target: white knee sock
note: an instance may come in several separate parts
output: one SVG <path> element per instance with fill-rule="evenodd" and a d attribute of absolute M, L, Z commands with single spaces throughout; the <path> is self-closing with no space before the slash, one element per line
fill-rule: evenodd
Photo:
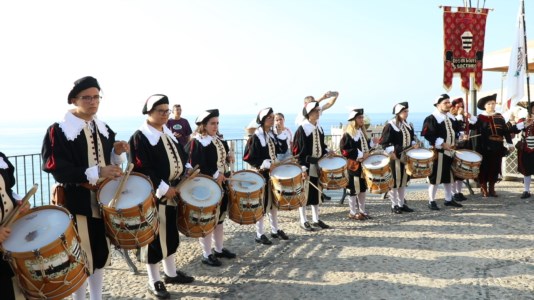
<path fill-rule="evenodd" d="M 445 195 L 445 201 L 447 201 L 447 202 L 452 200 L 452 184 L 450 183 L 446 183 L 442 185 L 444 185 Z"/>
<path fill-rule="evenodd" d="M 318 205 L 311 205 L 312 211 L 312 218 L 313 222 L 318 222 L 319 220 L 319 209 Z"/>
<path fill-rule="evenodd" d="M 198 239 L 201 246 L 202 252 L 204 258 L 208 258 L 208 256 L 213 253 L 211 253 L 212 241 L 213 232 L 212 232 L 203 237 L 202 237 Z"/>
<path fill-rule="evenodd" d="M 429 202 L 431 202 L 435 200 L 435 196 L 437 191 L 438 186 L 433 184 L 430 184 L 428 189 L 429 197 Z"/>
<path fill-rule="evenodd" d="M 356 196 L 349 196 L 349 203 L 350 213 L 351 215 L 355 215 L 357 212 L 356 197 L 358 196 L 354 195 Z"/>
<path fill-rule="evenodd" d="M 161 281 L 161 279 L 159 271 L 159 264 L 157 263 L 155 264 L 146 264 L 147 271 L 148 277 L 148 281 L 151 287 L 152 286 L 153 286 L 155 282 L 160 281 Z"/>
<path fill-rule="evenodd" d="M 276 208 L 272 208 L 274 209 L 271 209 L 269 215 L 271 226 L 271 232 L 273 233 L 277 233 L 278 229 L 278 221 L 277 214 L 278 210 Z"/>
<path fill-rule="evenodd" d="M 531 177 L 529 176 L 524 176 L 524 190 L 528 192 L 530 191 Z"/>
<path fill-rule="evenodd" d="M 358 202 L 359 212 L 363 214 L 365 214 L 365 207 L 366 193 L 364 192 L 362 192 L 358 194 Z"/>
<path fill-rule="evenodd" d="M 392 208 L 396 205 L 399 205 L 398 198 L 398 189 L 396 188 L 392 188 L 388 193 L 390 199 L 392 204 L 391 206 Z"/>
<path fill-rule="evenodd" d="M 400 187 L 402 188 L 398 188 L 398 203 L 399 207 L 403 207 L 404 205 L 405 196 L 406 188 L 404 187 Z"/>
<path fill-rule="evenodd" d="M 103 279 L 104 271 L 103 269 L 95 269 L 93 273 L 88 279 L 90 298 L 90 300 L 101 300 L 102 298 Z"/>
<path fill-rule="evenodd" d="M 175 277 L 177 274 L 175 258 L 175 254 L 173 254 L 163 259 L 162 262 L 163 268 L 166 275 L 170 277 Z"/>
<path fill-rule="evenodd" d="M 224 227 L 223 223 L 217 225 L 213 233 L 214 247 L 217 252 L 221 253 L 222 249 L 223 249 L 224 233 Z"/>
<path fill-rule="evenodd" d="M 257 238 L 260 238 L 264 233 L 264 216 L 262 216 L 256 223 L 256 230 Z"/>
<path fill-rule="evenodd" d="M 85 300 L 86 298 L 86 291 L 88 283 L 88 280 L 87 280 L 71 295 L 73 300 Z"/>
<path fill-rule="evenodd" d="M 307 222 L 306 211 L 306 206 L 302 206 L 304 207 L 299 207 L 299 211 L 300 219 L 301 224 L 305 224 L 303 223 Z"/>
<path fill-rule="evenodd" d="M 455 193 L 462 193 L 463 183 L 463 181 L 461 180 L 457 180 L 456 183 L 456 189 Z"/>

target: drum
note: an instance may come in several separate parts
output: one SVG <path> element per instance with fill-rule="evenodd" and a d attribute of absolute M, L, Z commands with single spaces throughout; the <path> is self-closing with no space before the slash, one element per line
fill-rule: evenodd
<path fill-rule="evenodd" d="M 394 183 L 392 174 L 391 169 L 389 164 L 390 160 L 388 156 L 383 154 L 372 154 L 363 161 L 362 164 L 367 185 L 370 192 L 376 194 L 381 194 L 386 192 L 392 187 Z"/>
<path fill-rule="evenodd" d="M 10 264 L 19 280 L 21 288 L 27 299 L 63 299 L 77 290 L 85 281 L 88 275 L 86 254 L 81 247 L 80 240 L 69 212 L 62 207 L 47 205 L 29 210 L 12 224 L 10 237 L 3 243 L 4 257 Z"/>
<path fill-rule="evenodd" d="M 478 153 L 474 151 L 462 149 L 454 152 L 454 156 L 452 166 L 451 168 L 455 176 L 465 179 L 474 179 L 478 177 L 480 171 L 480 167 L 482 160 L 482 156 Z"/>
<path fill-rule="evenodd" d="M 275 166 L 270 172 L 271 190 L 272 188 L 274 204 L 281 210 L 291 210 L 296 209 L 305 205 L 307 198 L 301 166 L 293 163 L 288 163 Z"/>
<path fill-rule="evenodd" d="M 179 231 L 186 236 L 196 238 L 203 237 L 212 232 L 217 224 L 219 212 L 220 203 L 224 192 L 217 182 L 210 177 L 203 175 L 198 175 L 194 178 L 186 181 L 181 187 L 179 191 L 177 214 L 177 226 Z"/>
<path fill-rule="evenodd" d="M 323 188 L 328 190 L 333 189 L 340 189 L 345 188 L 348 184 L 347 159 L 341 156 L 324 157 L 318 161 L 318 165 L 320 170 L 319 182 Z"/>
<path fill-rule="evenodd" d="M 247 170 L 241 170 L 233 174 L 231 178 L 237 180 L 229 180 L 229 218 L 239 224 L 255 224 L 263 215 L 263 202 L 265 190 L 265 181 L 263 177 L 255 171 Z"/>
<path fill-rule="evenodd" d="M 124 249 L 136 249 L 146 245 L 153 241 L 158 232 L 159 224 L 158 213 L 153 192 L 153 187 L 150 179 L 143 174 L 132 172 L 125 183 L 124 188 L 118 201 L 115 208 L 108 206 L 115 194 L 121 180 L 115 180 L 107 179 L 102 183 L 97 195 L 97 199 L 100 205 L 105 225 L 106 235 L 109 237 L 112 244 Z"/>
<path fill-rule="evenodd" d="M 406 152 L 406 160 L 405 165 L 406 173 L 413 178 L 423 178 L 427 177 L 431 175 L 433 166 L 433 162 L 435 158 L 434 152 L 432 150 L 421 148 L 416 149 L 411 149 Z"/>

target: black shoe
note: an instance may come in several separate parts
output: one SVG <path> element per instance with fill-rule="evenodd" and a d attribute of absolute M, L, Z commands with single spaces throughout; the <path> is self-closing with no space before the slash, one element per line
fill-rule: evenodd
<path fill-rule="evenodd" d="M 465 201 L 469 199 L 467 198 L 462 194 L 464 193 L 458 193 L 458 200 L 461 201 Z"/>
<path fill-rule="evenodd" d="M 331 197 L 325 194 L 322 194 L 322 200 L 327 201 L 331 200 Z"/>
<path fill-rule="evenodd" d="M 170 298 L 170 294 L 166 289 L 164 283 L 161 281 L 156 281 L 153 285 L 153 287 L 150 283 L 148 286 L 148 292 L 149 292 L 153 295 L 159 299 L 168 299 Z"/>
<path fill-rule="evenodd" d="M 432 210 L 440 210 L 436 202 L 435 201 L 431 201 L 428 205 L 429 209 Z"/>
<path fill-rule="evenodd" d="M 454 195 L 453 193 L 452 200 L 457 201 L 464 201 L 460 199 L 459 194 L 455 193 Z"/>
<path fill-rule="evenodd" d="M 312 226 L 324 229 L 327 229 L 331 227 L 320 220 L 317 221 L 319 222 L 314 222 L 312 225 Z"/>
<path fill-rule="evenodd" d="M 395 205 L 392 209 L 391 207 L 391 211 L 396 214 L 402 214 L 402 212 L 401 208 L 397 205 Z"/>
<path fill-rule="evenodd" d="M 270 245 L 272 244 L 272 240 L 271 242 L 263 233 L 258 239 L 256 236 L 255 240 L 258 244 L 259 243 L 266 245 Z"/>
<path fill-rule="evenodd" d="M 463 205 L 454 201 L 455 200 L 451 200 L 449 201 L 445 201 L 444 204 L 446 206 L 459 207 L 463 207 Z"/>
<path fill-rule="evenodd" d="M 288 240 L 289 238 L 285 233 L 284 231 L 280 230 L 278 230 L 277 233 L 271 233 L 271 237 L 274 238 L 281 238 L 283 240 Z"/>
<path fill-rule="evenodd" d="M 414 212 L 414 210 L 410 208 L 405 204 L 400 208 L 402 212 Z"/>
<path fill-rule="evenodd" d="M 218 258 L 226 258 L 231 259 L 236 258 L 236 254 L 232 252 L 225 248 L 224 249 L 223 247 L 221 252 L 218 252 L 213 249 L 214 256 Z"/>
<path fill-rule="evenodd" d="M 530 192 L 526 191 L 525 191 L 521 194 L 520 198 L 523 199 L 530 198 L 531 196 Z"/>
<path fill-rule="evenodd" d="M 300 227 L 306 231 L 313 231 L 313 229 L 310 224 L 309 222 L 305 222 L 303 225 L 301 222 Z"/>
<path fill-rule="evenodd" d="M 194 281 L 194 277 L 188 275 L 183 272 L 179 271 L 177 271 L 176 274 L 176 276 L 172 277 L 170 277 L 165 274 L 163 275 L 163 279 L 165 283 L 178 284 L 185 284 L 190 283 Z"/>
<path fill-rule="evenodd" d="M 222 263 L 212 254 L 211 254 L 207 257 L 209 258 L 202 257 L 202 263 L 207 265 L 217 267 L 222 265 Z"/>

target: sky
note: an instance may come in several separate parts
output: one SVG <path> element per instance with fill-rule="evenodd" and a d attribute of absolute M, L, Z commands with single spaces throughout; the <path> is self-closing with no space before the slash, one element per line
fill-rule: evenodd
<path fill-rule="evenodd" d="M 462 6 L 464 1 L 407 0 L 403 1 L 315 0 L 234 0 L 174 1 L 153 0 L 61 1 L 23 0 L 0 2 L 0 84 L 2 91 L 1 120 L 33 119 L 58 121 L 69 107 L 66 97 L 76 79 L 90 74 L 99 80 L 103 95 L 99 112 L 100 118 L 140 115 L 145 100 L 152 94 L 163 93 L 169 97 L 171 104 L 180 103 L 185 115 L 196 115 L 205 109 L 218 108 L 222 114 L 255 114 L 262 108 L 272 106 L 277 112 L 296 113 L 302 106 L 303 97 L 310 95 L 318 97 L 330 89 L 341 94 L 331 112 L 343 113 L 356 106 L 373 113 L 388 112 L 396 102 L 408 101 L 413 112 L 431 112 L 433 99 L 445 91 L 442 85 L 443 71 L 443 13 L 439 5 Z M 487 18 L 485 53 L 512 46 L 519 0 L 486 0 L 485 7 L 494 9 Z M 485 72 L 482 91 L 500 89 L 502 74 Z M 529 12 L 534 12 L 534 2 L 526 0 L 527 30 L 534 28 Z M 460 80 L 456 77 L 450 96 L 462 96 Z"/>

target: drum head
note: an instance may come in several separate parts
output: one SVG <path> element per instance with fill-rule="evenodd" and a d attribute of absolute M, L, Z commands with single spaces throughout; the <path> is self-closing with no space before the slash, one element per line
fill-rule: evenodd
<path fill-rule="evenodd" d="M 26 252 L 41 248 L 53 242 L 66 232 L 70 222 L 70 218 L 68 214 L 60 209 L 48 208 L 42 209 L 31 212 L 13 223 L 11 227 L 11 233 L 9 237 L 3 244 L 4 248 L 8 251 L 15 252 Z"/>
<path fill-rule="evenodd" d="M 370 156 L 362 162 L 363 166 L 368 169 L 380 169 L 386 166 L 389 162 L 390 161 L 388 156 L 381 154 L 375 154 Z"/>
<path fill-rule="evenodd" d="M 423 160 L 432 158 L 434 154 L 433 151 L 427 149 L 423 149 L 422 148 L 418 149 L 412 149 L 406 152 L 406 154 L 407 156 L 417 160 Z"/>
<path fill-rule="evenodd" d="M 475 152 L 476 151 L 464 150 L 459 150 L 455 152 L 455 156 L 456 156 L 460 159 L 469 162 L 478 162 L 482 161 L 482 158 L 479 153 Z"/>
<path fill-rule="evenodd" d="M 128 179 L 121 194 L 120 199 L 115 208 L 118 209 L 125 209 L 133 207 L 145 201 L 152 191 L 152 185 L 148 178 L 140 174 L 131 174 Z M 107 181 L 101 188 L 98 195 L 99 197 L 98 201 L 107 206 L 114 196 L 120 183 L 120 177 L 119 179 Z"/>
<path fill-rule="evenodd" d="M 213 180 L 209 178 L 198 176 L 190 180 L 189 180 L 182 185 L 180 189 L 180 197 L 187 203 L 193 206 L 198 207 L 207 207 L 212 206 L 218 203 L 222 197 L 222 190 L 220 186 Z"/>
<path fill-rule="evenodd" d="M 318 163 L 319 167 L 323 169 L 330 170 L 335 170 L 343 167 L 346 166 L 347 162 L 344 158 L 337 156 L 333 157 L 325 157 L 319 160 Z"/>
<path fill-rule="evenodd" d="M 263 177 L 257 173 L 252 171 L 240 171 L 236 173 L 231 177 L 240 180 L 244 181 L 228 181 L 233 190 L 240 192 L 252 192 L 260 190 L 264 186 L 265 182 Z M 247 181 L 249 182 L 242 182 Z"/>
<path fill-rule="evenodd" d="M 300 174 L 301 172 L 302 174 L 302 170 L 299 166 L 292 164 L 285 164 L 277 166 L 271 171 L 270 176 L 282 180 L 294 178 Z"/>

